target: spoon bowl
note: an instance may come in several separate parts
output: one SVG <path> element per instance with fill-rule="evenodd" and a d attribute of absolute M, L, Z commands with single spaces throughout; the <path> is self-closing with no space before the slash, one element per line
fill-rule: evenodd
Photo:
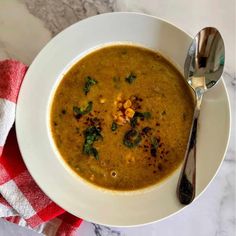
<path fill-rule="evenodd" d="M 204 82 L 203 87 L 205 87 L 205 90 L 209 89 L 216 84 L 219 80 L 223 72 L 224 66 L 225 51 L 224 47 L 224 43 L 222 37 L 217 29 L 212 27 L 206 27 L 199 32 L 195 37 L 191 44 L 185 61 L 184 72 L 185 78 L 192 88 L 195 90 L 197 87 L 193 81 L 200 77 L 204 77 Z"/>

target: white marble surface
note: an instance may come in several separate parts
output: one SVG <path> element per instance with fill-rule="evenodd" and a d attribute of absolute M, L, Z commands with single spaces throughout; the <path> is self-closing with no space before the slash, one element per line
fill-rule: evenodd
<path fill-rule="evenodd" d="M 221 32 L 225 41 L 226 47 L 226 64 L 224 78 L 230 98 L 232 111 L 232 132 L 229 147 L 224 162 L 215 178 L 200 198 L 183 211 L 163 221 L 145 226 L 132 228 L 112 228 L 101 227 L 84 221 L 77 235 L 88 236 L 116 236 L 120 235 L 133 236 L 152 236 L 161 235 L 170 236 L 174 235 L 179 236 L 233 236 L 236 232 L 235 174 L 236 164 L 235 160 L 236 154 L 235 131 L 236 96 L 235 92 L 236 80 L 235 76 L 236 68 L 236 50 L 235 46 L 236 38 L 236 15 L 235 0 L 200 0 L 196 1 L 184 0 L 102 0 L 7 0 L 0 0 L 0 59 L 9 57 L 18 59 L 28 64 L 30 64 L 42 47 L 49 41 L 52 36 L 56 34 L 69 25 L 79 20 L 92 15 L 109 11 L 139 11 L 155 15 L 165 19 L 173 23 L 191 34 L 195 34 L 200 28 L 209 25 L 217 27 Z M 11 224 L 0 219 L 0 236 L 10 235 L 39 235 L 30 230 Z"/>

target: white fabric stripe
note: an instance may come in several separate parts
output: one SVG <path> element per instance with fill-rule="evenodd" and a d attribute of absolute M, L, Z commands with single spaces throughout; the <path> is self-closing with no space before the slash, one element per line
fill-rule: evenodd
<path fill-rule="evenodd" d="M 15 118 L 15 112 L 16 104 L 8 100 L 0 98 L 0 146 L 4 146 L 7 136 L 14 122 Z"/>
<path fill-rule="evenodd" d="M 6 183 L 0 186 L 0 192 L 10 205 L 14 207 L 14 208 L 23 218 L 27 219 L 31 217 L 36 214 L 35 210 L 33 209 L 31 205 L 27 199 L 19 189 L 13 180 L 11 180 Z"/>
<path fill-rule="evenodd" d="M 0 217 L 5 217 L 16 216 L 18 215 L 16 211 L 14 209 L 4 205 L 0 203 Z"/>

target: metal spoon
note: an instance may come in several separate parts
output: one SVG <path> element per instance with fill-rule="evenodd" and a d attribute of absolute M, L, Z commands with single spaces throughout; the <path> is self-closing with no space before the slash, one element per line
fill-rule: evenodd
<path fill-rule="evenodd" d="M 196 35 L 191 44 L 185 61 L 184 71 L 185 77 L 188 83 L 194 91 L 196 97 L 196 101 L 192 124 L 183 166 L 179 179 L 177 190 L 177 195 L 179 199 L 182 204 L 188 204 L 192 202 L 195 196 L 196 166 L 196 151 L 197 131 L 198 119 L 200 111 L 200 108 L 203 96 L 204 93 L 218 82 L 223 72 L 225 57 L 224 43 L 222 38 L 220 34 L 217 29 L 211 27 L 207 27 L 203 29 Z"/>

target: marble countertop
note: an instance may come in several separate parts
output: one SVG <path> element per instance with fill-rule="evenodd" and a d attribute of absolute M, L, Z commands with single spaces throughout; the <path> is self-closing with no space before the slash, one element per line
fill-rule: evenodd
<path fill-rule="evenodd" d="M 236 69 L 236 23 L 235 0 L 228 0 L 227 4 L 221 0 L 200 0 L 196 1 L 182 0 L 180 1 L 170 0 L 67 0 L 0 0 L 0 60 L 6 58 L 14 58 L 22 61 L 29 65 L 40 50 L 52 37 L 71 24 L 89 16 L 106 12 L 115 11 L 134 11 L 143 12 L 157 16 L 167 20 L 193 35 L 202 27 L 211 25 L 217 27 L 221 32 L 225 41 L 226 49 L 226 63 L 224 77 L 231 103 L 232 115 L 232 129 L 230 142 L 225 159 L 218 173 L 205 192 L 196 201 L 183 211 L 171 217 L 159 222 L 140 227 L 126 228 L 110 228 L 93 224 L 88 222 L 83 222 L 78 232 L 78 235 L 87 236 L 147 236 L 161 235 L 170 236 L 174 235 L 189 236 L 230 236 L 236 234 L 236 191 L 235 187 L 236 169 L 235 154 L 236 150 L 235 139 L 236 87 L 236 79 L 235 75 Z M 0 219 L 0 236 L 5 235 L 11 236 L 20 235 L 40 235 L 28 229 L 11 224 Z"/>

